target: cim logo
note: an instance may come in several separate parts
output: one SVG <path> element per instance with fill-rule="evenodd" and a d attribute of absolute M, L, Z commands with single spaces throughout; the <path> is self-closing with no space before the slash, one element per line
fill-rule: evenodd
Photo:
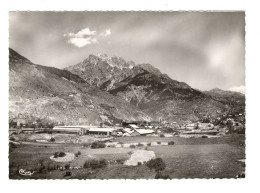
<path fill-rule="evenodd" d="M 32 171 L 32 172 L 28 170 L 24 169 L 20 169 L 19 172 L 20 176 L 21 175 L 31 176 L 35 171 Z"/>

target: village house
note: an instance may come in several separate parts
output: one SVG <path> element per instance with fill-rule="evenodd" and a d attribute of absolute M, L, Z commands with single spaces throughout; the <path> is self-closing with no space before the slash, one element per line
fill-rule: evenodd
<path fill-rule="evenodd" d="M 141 134 L 139 133 L 134 129 L 126 128 L 122 130 L 124 131 L 123 137 L 124 136 L 137 136 Z"/>
<path fill-rule="evenodd" d="M 156 131 L 149 129 L 134 129 L 126 128 L 123 130 L 124 132 L 123 136 L 134 136 L 145 135 L 152 134 Z"/>

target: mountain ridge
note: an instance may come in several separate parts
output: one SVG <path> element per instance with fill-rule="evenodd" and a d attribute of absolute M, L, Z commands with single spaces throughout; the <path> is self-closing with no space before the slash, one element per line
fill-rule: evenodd
<path fill-rule="evenodd" d="M 114 121 L 126 120 L 133 121 L 141 120 L 145 121 L 152 120 L 149 116 L 142 112 L 139 108 L 132 106 L 123 100 L 108 93 L 102 91 L 96 87 L 93 86 L 79 76 L 66 70 L 61 70 L 53 67 L 49 67 L 35 64 L 12 49 L 10 47 L 9 62 L 9 115 L 14 118 L 21 114 L 26 117 L 34 116 L 43 119 L 47 117 L 51 122 L 62 122 L 66 124 L 98 124 L 102 122 L 112 123 Z"/>
<path fill-rule="evenodd" d="M 135 64 L 132 60 L 130 63 L 119 57 L 112 58 L 102 54 L 102 57 L 91 55 L 82 62 L 64 69 L 59 69 L 52 67 L 44 66 L 32 63 L 30 60 L 10 48 L 9 61 L 9 115 L 16 117 L 20 114 L 30 117 L 32 115 L 43 118 L 48 117 L 49 120 L 69 124 L 97 124 L 101 122 L 106 122 L 109 124 L 122 121 L 161 121 L 161 120 L 178 122 L 178 123 L 198 121 L 206 117 L 215 118 L 234 109 L 236 111 L 244 111 L 244 97 L 233 92 L 219 89 L 213 89 L 209 91 L 202 92 L 191 87 L 186 83 L 171 79 L 168 75 L 162 73 L 150 64 Z"/>
<path fill-rule="evenodd" d="M 131 68 L 119 68 L 115 67 L 111 70 L 109 62 L 103 59 L 101 61 L 97 55 L 94 61 L 87 58 L 82 62 L 66 69 L 78 75 L 91 84 L 98 87 L 102 90 L 119 97 L 130 103 L 133 106 L 138 107 L 155 120 L 159 120 L 163 119 L 171 121 L 180 121 L 197 120 L 207 116 L 217 117 L 219 112 L 223 113 L 229 111 L 231 107 L 229 99 L 225 98 L 222 96 L 215 97 L 212 93 L 202 92 L 192 88 L 186 83 L 171 79 L 168 75 L 162 74 L 159 69 L 155 68 L 150 64 L 138 64 Z M 92 81 L 94 77 L 99 77 L 99 81 Z M 80 63 L 81 69 L 77 68 Z M 99 73 L 100 70 L 103 73 Z"/>

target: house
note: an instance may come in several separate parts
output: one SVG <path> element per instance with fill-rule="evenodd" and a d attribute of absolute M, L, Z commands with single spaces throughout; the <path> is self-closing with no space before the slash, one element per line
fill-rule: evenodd
<path fill-rule="evenodd" d="M 134 129 L 128 128 L 127 128 L 123 129 L 124 134 L 122 135 L 124 136 L 137 136 L 141 134 L 139 133 Z"/>
<path fill-rule="evenodd" d="M 200 129 L 204 129 L 208 130 L 209 129 L 213 129 L 214 127 L 214 125 L 210 123 L 199 123 L 199 125 L 198 125 Z"/>
<path fill-rule="evenodd" d="M 155 126 L 145 126 L 145 128 L 150 129 L 155 129 Z"/>
<path fill-rule="evenodd" d="M 133 124 L 129 124 L 129 127 L 133 129 L 139 129 L 139 127 L 137 125 Z"/>
<path fill-rule="evenodd" d="M 197 128 L 198 127 L 198 123 L 191 123 L 193 124 L 189 124 L 185 125 L 185 129 L 192 130 Z"/>
<path fill-rule="evenodd" d="M 185 128 L 189 130 L 200 129 L 213 129 L 214 127 L 214 125 L 210 123 L 202 123 L 196 122 L 198 123 L 194 123 L 186 125 Z"/>
<path fill-rule="evenodd" d="M 141 135 L 153 134 L 154 132 L 154 130 L 148 129 L 135 129 L 135 131 L 139 133 Z"/>
<path fill-rule="evenodd" d="M 20 128 L 20 133 L 34 133 L 35 132 L 35 128 L 22 128 L 21 130 Z"/>
<path fill-rule="evenodd" d="M 145 135 L 154 133 L 154 130 L 148 129 L 135 129 L 125 128 L 124 130 L 125 134 L 124 132 L 123 136 L 134 136 Z"/>

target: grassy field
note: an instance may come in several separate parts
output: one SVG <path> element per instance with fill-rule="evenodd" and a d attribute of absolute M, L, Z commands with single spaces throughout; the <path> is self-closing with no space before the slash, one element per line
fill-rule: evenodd
<path fill-rule="evenodd" d="M 145 136 L 125 137 L 120 137 L 115 139 L 114 141 L 118 142 L 127 143 L 146 142 L 157 142 L 157 141 L 161 142 L 165 142 L 174 141 L 176 145 L 183 145 L 206 144 L 221 144 L 240 145 L 240 144 L 244 145 L 245 141 L 245 136 L 243 135 L 225 135 L 227 136 L 212 138 L 190 138 L 172 137 L 155 137 Z"/>
<path fill-rule="evenodd" d="M 116 161 L 125 160 L 130 159 L 130 152 L 135 149 L 129 148 L 115 148 L 93 149 L 87 148 L 80 144 L 52 144 L 51 146 L 39 145 L 19 145 L 15 148 L 11 148 L 9 156 L 10 167 L 8 176 L 12 179 L 68 179 L 72 178 L 79 179 L 138 179 L 142 178 L 149 179 L 153 179 L 157 173 L 153 170 L 150 170 L 147 166 L 143 165 L 137 166 L 126 166 Z M 245 158 L 245 139 L 244 135 L 232 135 L 219 138 L 202 138 L 198 139 L 194 138 L 189 139 L 176 137 L 167 138 L 159 137 L 123 137 L 115 139 L 115 141 L 126 143 L 162 141 L 160 142 L 174 141 L 176 145 L 170 146 L 160 146 L 148 147 L 147 150 L 154 151 L 157 157 L 161 157 L 167 165 L 163 172 L 173 178 L 233 178 L 237 175 L 246 170 L 238 160 Z M 53 170 L 35 173 L 31 176 L 23 176 L 18 173 L 19 169 L 24 169 L 33 170 L 40 167 L 41 163 L 47 167 L 59 165 L 63 166 L 67 163 L 58 163 L 53 161 L 48 158 L 58 151 L 73 153 L 80 151 L 81 155 L 70 163 L 70 166 L 83 166 L 85 160 L 105 158 L 109 163 L 105 168 L 99 169 L 87 169 L 83 168 L 70 170 L 72 175 L 64 178 L 65 171 Z M 146 147 L 137 147 L 143 149 Z"/>

